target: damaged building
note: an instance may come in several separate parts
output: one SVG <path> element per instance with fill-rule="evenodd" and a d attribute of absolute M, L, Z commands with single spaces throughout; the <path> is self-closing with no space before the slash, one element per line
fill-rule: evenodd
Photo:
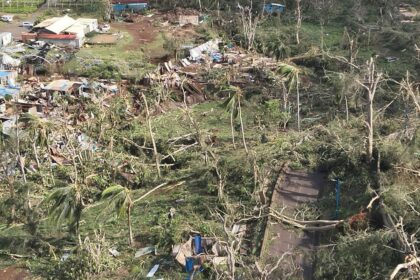
<path fill-rule="evenodd" d="M 38 24 L 33 27 L 33 32 L 29 33 L 22 33 L 22 41 L 26 43 L 32 40 L 42 41 L 59 46 L 66 47 L 78 48 L 82 47 L 85 41 L 85 35 L 98 29 L 98 21 L 95 19 L 80 18 L 76 20 L 66 15 L 64 16 L 47 19 Z"/>

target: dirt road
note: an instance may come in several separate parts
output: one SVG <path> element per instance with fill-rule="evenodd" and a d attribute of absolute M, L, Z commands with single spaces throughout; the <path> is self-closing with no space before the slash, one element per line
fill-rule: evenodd
<path fill-rule="evenodd" d="M 301 231 L 281 224 L 269 223 L 267 229 L 266 240 L 264 242 L 266 245 L 265 254 L 275 258 L 281 257 L 283 253 L 290 252 L 295 253 L 295 263 L 299 266 L 298 278 L 306 280 L 312 279 L 312 266 L 311 255 L 315 239 L 313 235 Z M 276 210 L 280 210 L 285 206 L 284 214 L 293 216 L 295 209 L 301 204 L 308 202 L 314 201 L 318 198 L 318 194 L 324 181 L 323 174 L 292 171 L 288 170 L 277 183 L 273 194 L 271 207 Z"/>
<path fill-rule="evenodd" d="M 4 22 L 0 22 L 0 32 L 11 32 L 14 39 L 15 40 L 20 40 L 21 38 L 21 33 L 24 32 L 28 32 L 30 29 L 23 27 L 20 26 L 22 22 L 30 22 L 35 23 L 35 22 L 40 15 L 47 9 L 46 3 L 44 3 L 36 12 L 29 14 L 11 14 L 15 16 L 14 17 L 13 21 L 9 23 Z M 6 13 L 1 13 L 4 14 Z"/>

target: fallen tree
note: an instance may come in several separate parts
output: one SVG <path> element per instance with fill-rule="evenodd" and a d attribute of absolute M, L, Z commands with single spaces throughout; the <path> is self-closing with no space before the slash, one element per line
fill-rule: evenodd
<path fill-rule="evenodd" d="M 282 222 L 303 230 L 308 231 L 321 231 L 333 229 L 340 225 L 344 223 L 344 220 L 311 220 L 309 221 L 297 220 L 284 215 L 281 210 L 280 212 L 270 208 L 270 210 L 269 215 L 273 218 Z"/>

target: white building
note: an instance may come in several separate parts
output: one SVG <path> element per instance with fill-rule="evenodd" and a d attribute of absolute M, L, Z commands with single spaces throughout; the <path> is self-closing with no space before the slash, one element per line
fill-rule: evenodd
<path fill-rule="evenodd" d="M 98 21 L 97 19 L 83 18 L 79 18 L 75 21 L 78 23 L 84 26 L 84 30 L 85 34 L 89 33 L 90 32 L 97 31 L 98 29 Z"/>
<path fill-rule="evenodd" d="M 12 33 L 8 32 L 4 32 L 0 33 L 0 47 L 4 47 L 8 45 L 12 42 Z"/>

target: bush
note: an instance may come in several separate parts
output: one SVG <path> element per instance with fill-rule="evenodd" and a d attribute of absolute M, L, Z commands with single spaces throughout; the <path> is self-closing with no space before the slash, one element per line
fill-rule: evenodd
<path fill-rule="evenodd" d="M 64 260 L 61 260 L 56 258 L 52 259 L 49 263 L 44 265 L 34 266 L 31 268 L 34 273 L 41 275 L 43 279 L 60 280 L 72 280 L 77 279 L 81 280 L 88 279 L 92 279 L 92 275 L 97 275 L 105 271 L 113 271 L 118 265 L 118 264 L 108 251 L 110 247 L 108 243 L 105 239 L 105 235 L 97 234 L 96 233 L 92 241 L 88 238 L 85 239 L 82 245 L 72 252 L 68 258 Z"/>
<path fill-rule="evenodd" d="M 398 264 L 400 255 L 395 251 L 383 246 L 387 244 L 392 247 L 392 236 L 390 232 L 378 231 L 376 232 L 358 232 L 354 234 L 348 234 L 340 236 L 336 242 L 336 246 L 320 250 L 316 254 L 317 260 L 314 274 L 316 279 L 340 279 L 344 280 L 361 279 L 387 279 L 390 273 L 389 268 Z"/>

